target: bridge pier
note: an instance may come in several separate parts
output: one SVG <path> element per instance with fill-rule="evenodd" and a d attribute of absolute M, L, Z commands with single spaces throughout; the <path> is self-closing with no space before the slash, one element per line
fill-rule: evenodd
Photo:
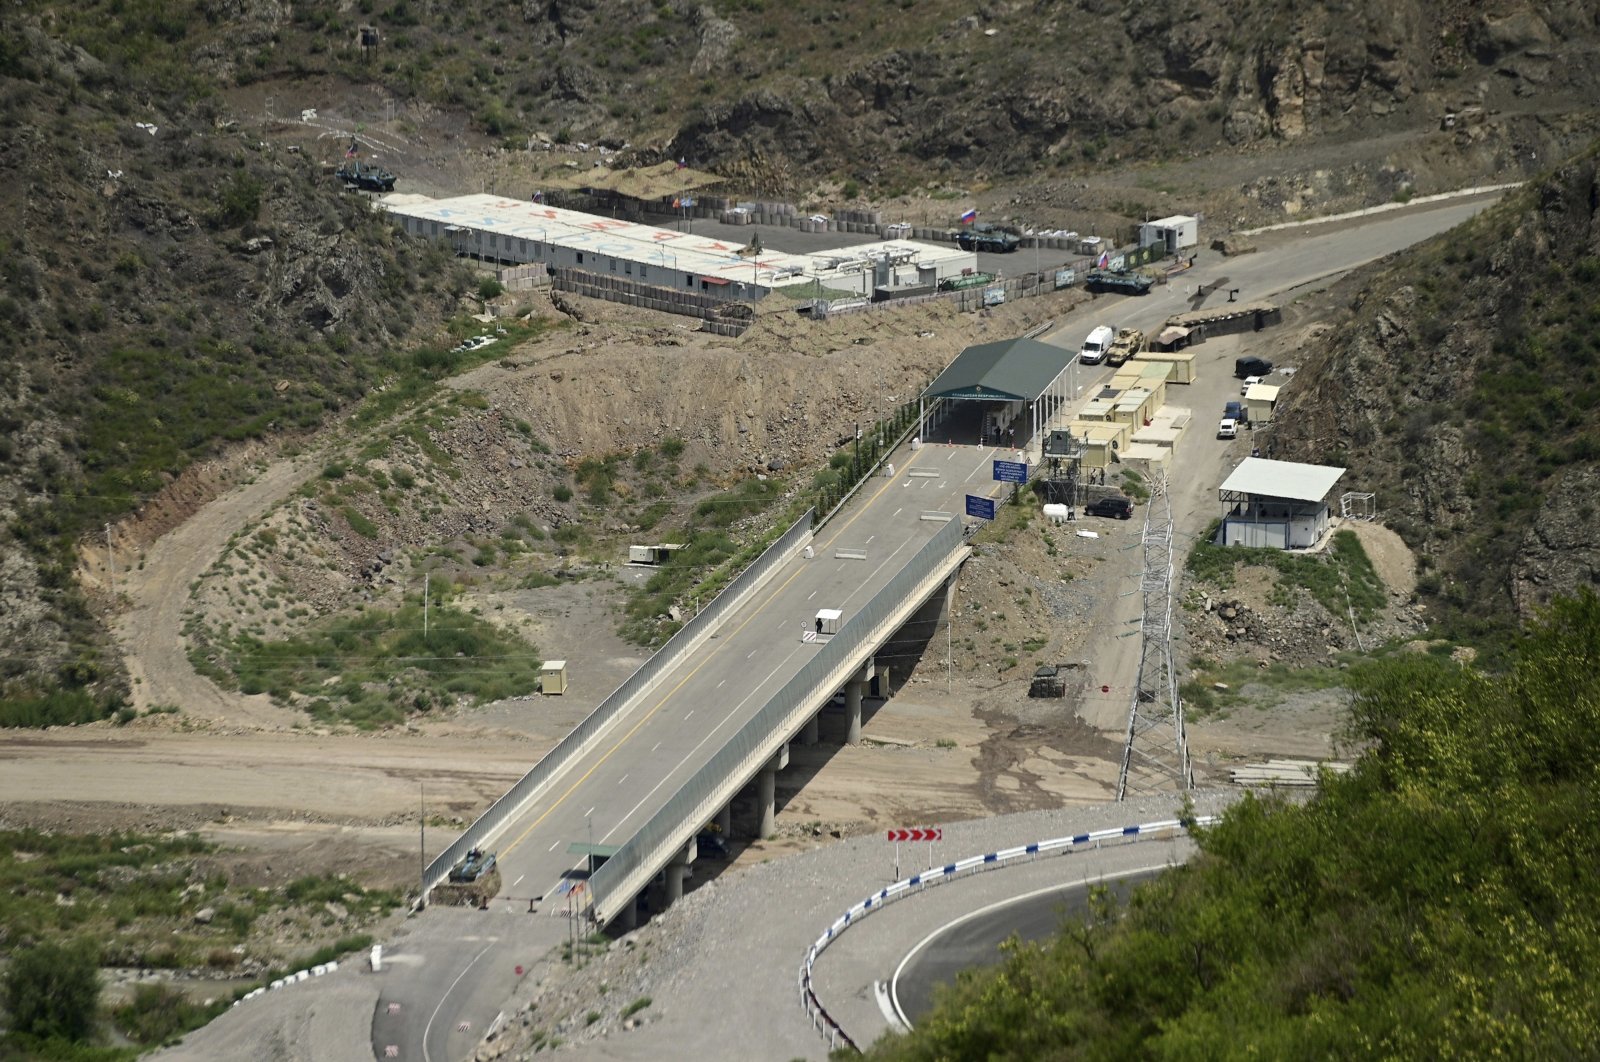
<path fill-rule="evenodd" d="M 862 700 L 865 682 L 859 679 L 853 679 L 845 685 L 847 726 L 846 744 L 853 745 L 860 743 L 862 729 Z"/>
<path fill-rule="evenodd" d="M 676 853 L 665 869 L 666 901 L 668 905 L 680 901 L 683 896 L 683 884 L 697 851 L 697 843 L 692 839 L 685 848 Z"/>
<path fill-rule="evenodd" d="M 768 764 L 764 765 L 757 774 L 758 839 L 766 839 L 772 836 L 775 831 L 775 784 L 777 771 L 788 765 L 788 745 L 785 744 Z"/>
<path fill-rule="evenodd" d="M 722 837 L 726 840 L 732 838 L 732 805 L 725 805 L 716 815 L 714 821 Z"/>
<path fill-rule="evenodd" d="M 624 933 L 632 931 L 637 928 L 638 921 L 637 916 L 638 899 L 634 897 L 624 903 L 611 924 Z"/>
<path fill-rule="evenodd" d="M 803 746 L 814 746 L 819 742 L 820 722 L 820 713 L 810 717 L 802 726 L 799 737 L 799 744 Z"/>

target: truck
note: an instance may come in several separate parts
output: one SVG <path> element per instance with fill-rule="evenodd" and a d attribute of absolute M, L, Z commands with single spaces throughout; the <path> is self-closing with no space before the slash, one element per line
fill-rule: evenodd
<path fill-rule="evenodd" d="M 1095 365 L 1104 360 L 1115 337 L 1113 329 L 1109 326 L 1102 325 L 1091 330 L 1080 348 L 1079 359 L 1084 365 Z"/>
<path fill-rule="evenodd" d="M 1146 338 L 1144 332 L 1137 328 L 1120 328 L 1106 353 L 1106 362 L 1114 367 L 1123 365 L 1128 359 L 1146 350 Z"/>

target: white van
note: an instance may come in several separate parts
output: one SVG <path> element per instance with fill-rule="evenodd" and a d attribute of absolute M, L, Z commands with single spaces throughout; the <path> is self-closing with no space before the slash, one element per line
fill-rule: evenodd
<path fill-rule="evenodd" d="M 1088 334 L 1079 351 L 1079 357 L 1082 364 L 1094 365 L 1103 361 L 1115 337 L 1114 329 L 1109 326 L 1102 325 L 1095 328 Z"/>

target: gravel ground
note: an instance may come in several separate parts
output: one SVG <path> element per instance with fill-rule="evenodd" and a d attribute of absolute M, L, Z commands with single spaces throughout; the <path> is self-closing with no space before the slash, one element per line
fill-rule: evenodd
<path fill-rule="evenodd" d="M 523 1058 L 542 1037 L 557 1037 L 582 1057 L 613 1059 L 693 1057 L 701 1059 L 826 1058 L 829 1047 L 800 1005 L 797 974 L 808 947 L 846 908 L 893 880 L 894 846 L 876 836 L 851 839 L 771 862 L 711 882 L 640 929 L 605 946 L 576 970 L 563 965 L 543 975 L 528 1000 L 520 1000 L 504 1034 L 481 1048 L 478 1058 Z M 963 912 L 1054 882 L 1100 876 L 1137 864 L 1181 858 L 1172 842 L 1144 842 L 1135 859 L 1127 844 L 968 877 L 897 902 L 844 935 L 818 961 L 814 976 L 822 1001 L 857 1041 L 868 1043 L 888 1028 L 872 996 L 872 981 L 888 977 L 903 954 L 933 927 Z M 1116 804 L 1028 813 L 947 825 L 933 856 L 942 863 L 1037 840 L 1173 817 L 1177 803 L 1170 797 L 1144 797 Z M 1206 792 L 1195 802 L 1200 813 L 1214 811 L 1238 794 Z M 923 855 L 922 846 L 902 846 L 902 875 Z M 623 1012 L 645 998 L 650 1002 L 626 1019 Z"/>

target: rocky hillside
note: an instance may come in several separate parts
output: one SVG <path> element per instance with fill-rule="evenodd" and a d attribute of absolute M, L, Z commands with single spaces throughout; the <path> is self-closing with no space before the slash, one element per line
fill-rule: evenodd
<path fill-rule="evenodd" d="M 105 654 L 99 624 L 75 586 L 76 546 L 84 534 L 120 517 L 198 458 L 228 443 L 281 436 L 312 427 L 382 379 L 414 370 L 409 350 L 433 335 L 473 280 L 441 251 L 400 250 L 392 230 L 298 154 L 272 150 L 204 95 L 182 108 L 152 107 L 149 81 L 39 28 L 10 20 L 0 31 L 0 215 L 0 536 L 0 702 L 38 701 L 17 718 L 74 718 L 103 709 L 117 698 L 120 667 Z"/>
<path fill-rule="evenodd" d="M 1600 578 L 1600 538 L 1595 507 L 1600 478 L 1600 285 L 1600 144 L 1469 223 L 1355 280 L 1351 320 L 1327 335 L 1324 349 L 1309 360 L 1275 419 L 1274 433 L 1280 454 L 1350 465 L 1352 482 L 1375 486 L 1383 516 L 1417 550 L 1425 568 L 1418 588 L 1466 630 L 1497 626 Z"/>
<path fill-rule="evenodd" d="M 11 719 L 82 718 L 115 704 L 122 679 L 73 575 L 82 543 L 201 457 L 243 440 L 275 440 L 319 424 L 383 381 L 434 379 L 458 367 L 447 357 L 444 325 L 477 284 L 436 249 L 404 248 L 357 197 L 340 194 L 323 169 L 339 152 L 333 126 L 304 117 L 320 99 L 337 103 L 342 124 L 405 155 L 411 187 L 458 191 L 568 155 L 581 142 L 624 162 L 681 156 L 727 177 L 729 192 L 821 202 L 919 200 L 930 215 L 982 195 L 987 215 L 1064 224 L 1067 207 L 1127 221 L 1182 201 L 1235 220 L 1358 206 L 1527 173 L 1595 132 L 1600 29 L 1591 5 L 1563 2 L 1234 3 L 982 5 L 906 0 L 884 9 L 823 2 L 568 0 L 287 4 L 272 0 L 89 0 L 65 6 L 22 0 L 0 18 L 0 478 L 0 704 L 29 704 Z"/>

